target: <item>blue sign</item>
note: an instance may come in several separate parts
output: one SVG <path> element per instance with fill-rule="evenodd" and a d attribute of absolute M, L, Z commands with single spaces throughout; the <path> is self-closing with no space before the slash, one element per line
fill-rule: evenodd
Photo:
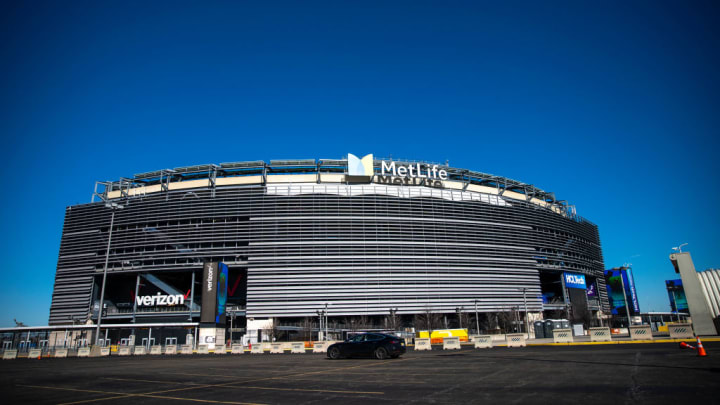
<path fill-rule="evenodd" d="M 580 274 L 568 273 L 564 273 L 564 278 L 566 287 L 571 288 L 586 289 L 586 283 L 585 276 Z"/>

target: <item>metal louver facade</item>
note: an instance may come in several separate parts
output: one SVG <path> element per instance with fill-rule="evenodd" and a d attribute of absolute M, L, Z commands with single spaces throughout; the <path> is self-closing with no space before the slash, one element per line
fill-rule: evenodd
<path fill-rule="evenodd" d="M 221 261 L 232 267 L 247 270 L 247 317 L 291 317 L 312 316 L 327 303 L 332 316 L 387 314 L 389 308 L 397 308 L 400 314 L 421 313 L 427 308 L 437 312 L 451 313 L 461 306 L 487 312 L 523 306 L 524 288 L 529 312 L 542 311 L 540 273 L 569 271 L 597 277 L 601 301 L 606 307 L 607 294 L 602 275 L 604 267 L 597 227 L 547 199 L 540 204 L 529 201 L 541 190 L 526 188 L 527 198 L 517 199 L 518 188 L 499 187 L 498 177 L 493 177 L 498 193 L 471 192 L 467 185 L 480 184 L 456 169 L 448 168 L 451 180 L 466 186 L 453 189 L 399 184 L 381 184 L 374 179 L 366 184 L 350 184 L 346 181 L 322 181 L 323 173 L 342 176 L 342 172 L 323 171 L 320 162 L 299 174 L 292 168 L 308 166 L 304 161 L 290 165 L 261 164 L 263 170 L 232 177 L 220 165 L 189 172 L 203 175 L 184 179 L 178 172 L 154 174 L 141 193 L 132 185 L 123 191 L 123 184 L 108 183 L 101 197 L 125 205 L 115 213 L 108 267 L 109 289 L 113 274 L 142 272 L 199 271 L 204 261 Z M 50 325 L 88 316 L 93 298 L 94 279 L 103 272 L 111 212 L 102 202 L 67 207 L 50 314 Z M 287 170 L 279 175 L 273 179 L 272 171 L 279 167 Z M 333 161 L 332 168 L 342 167 L 343 161 Z M 143 176 L 136 175 L 135 183 L 140 184 Z"/>

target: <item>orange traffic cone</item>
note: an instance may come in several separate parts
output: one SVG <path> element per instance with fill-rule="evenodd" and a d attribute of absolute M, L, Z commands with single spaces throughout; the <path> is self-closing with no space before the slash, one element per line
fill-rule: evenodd
<path fill-rule="evenodd" d="M 702 343 L 699 337 L 696 337 L 697 341 L 697 345 L 698 357 L 705 357 L 708 355 L 702 345 Z"/>
<path fill-rule="evenodd" d="M 684 342 L 680 342 L 679 346 L 682 350 L 682 348 L 686 348 L 695 350 L 696 349 L 695 347 Z"/>

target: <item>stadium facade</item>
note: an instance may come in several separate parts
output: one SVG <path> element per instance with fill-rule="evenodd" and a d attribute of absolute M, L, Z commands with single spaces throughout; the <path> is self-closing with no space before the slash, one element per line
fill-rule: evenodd
<path fill-rule="evenodd" d="M 226 313 L 234 319 L 298 319 L 315 316 L 326 307 L 329 317 L 380 316 L 395 308 L 400 316 L 430 311 L 451 316 L 459 309 L 470 312 L 499 312 L 512 308 L 533 313 L 570 309 L 572 313 L 609 311 L 602 253 L 597 226 L 577 215 L 573 206 L 536 187 L 503 177 L 419 161 L 347 157 L 343 159 L 255 161 L 186 167 L 145 173 L 112 182 L 97 182 L 91 203 L 67 207 L 49 321 L 50 326 L 94 320 L 98 317 L 103 276 L 107 261 L 103 323 L 199 321 L 203 304 L 202 285 L 206 263 L 226 264 Z"/>

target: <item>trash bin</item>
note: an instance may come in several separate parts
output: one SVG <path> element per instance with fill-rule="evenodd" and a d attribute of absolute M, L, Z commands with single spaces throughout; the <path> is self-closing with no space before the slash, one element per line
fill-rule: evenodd
<path fill-rule="evenodd" d="M 534 328 L 535 336 L 536 339 L 540 339 L 545 338 L 544 327 L 544 322 L 538 320 L 533 323 Z"/>
<path fill-rule="evenodd" d="M 564 329 L 569 329 L 571 328 L 569 320 L 561 320 L 561 328 Z"/>
<path fill-rule="evenodd" d="M 544 336 L 551 337 L 553 336 L 554 322 L 553 320 L 546 320 L 543 322 L 544 332 Z"/>

